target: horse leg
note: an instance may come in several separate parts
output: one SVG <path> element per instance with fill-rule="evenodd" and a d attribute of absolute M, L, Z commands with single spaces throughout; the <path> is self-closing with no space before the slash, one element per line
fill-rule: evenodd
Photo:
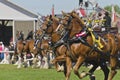
<path fill-rule="evenodd" d="M 54 64 L 59 61 L 65 61 L 66 56 L 64 55 L 60 55 L 62 56 L 59 56 L 54 59 L 53 59 L 51 63 Z"/>
<path fill-rule="evenodd" d="M 58 72 L 60 72 L 59 65 L 56 61 L 55 64 L 54 64 L 57 71 Z"/>
<path fill-rule="evenodd" d="M 48 55 L 48 62 L 49 68 L 52 68 L 52 64 L 50 63 L 53 59 L 53 55 L 52 52 L 49 52 Z"/>
<path fill-rule="evenodd" d="M 112 80 L 116 74 L 117 73 L 116 69 L 117 59 L 115 57 L 111 57 L 110 60 L 110 65 L 111 69 L 110 73 L 109 78 L 108 80 Z"/>
<path fill-rule="evenodd" d="M 58 72 L 64 71 L 64 67 L 63 69 L 64 65 L 63 67 L 63 61 L 61 62 L 56 62 L 54 63 L 55 67 L 55 68 L 57 71 Z"/>
<path fill-rule="evenodd" d="M 15 57 L 17 56 L 13 55 L 12 54 L 11 63 L 14 64 L 16 60 L 15 61 Z"/>
<path fill-rule="evenodd" d="M 89 71 L 90 75 L 91 73 L 92 75 L 98 66 L 98 64 L 92 64 L 93 66 Z"/>
<path fill-rule="evenodd" d="M 90 80 L 94 80 L 92 77 L 93 75 L 92 74 L 93 74 L 97 67 L 100 66 L 103 72 L 104 72 L 105 77 L 104 80 L 108 80 L 109 70 L 105 61 L 102 60 L 100 60 L 99 65 L 98 62 L 95 62 L 96 61 L 92 62 L 93 67 L 89 70 L 89 73 L 86 73 L 87 74 L 82 77 L 87 76 L 87 75 L 90 75 Z M 84 74 L 85 74 L 85 73 Z"/>
<path fill-rule="evenodd" d="M 40 59 L 41 60 L 42 57 L 41 57 L 41 55 L 38 55 L 38 54 L 33 54 L 31 52 L 32 58 L 33 60 L 32 60 L 32 68 L 36 68 L 37 65 L 37 61 Z M 38 59 L 38 58 L 40 58 Z M 40 63 L 41 63 L 41 62 Z M 41 64 L 40 64 L 41 65 Z"/>
<path fill-rule="evenodd" d="M 32 68 L 36 68 L 38 59 L 37 57 L 34 57 L 32 63 Z"/>
<path fill-rule="evenodd" d="M 106 63 L 102 58 L 99 63 L 98 65 L 98 62 L 91 63 L 93 64 L 93 65 L 92 69 L 90 69 L 88 74 L 90 75 L 90 80 L 92 80 L 92 75 L 94 71 L 95 71 L 98 66 L 100 66 L 102 70 L 103 71 L 105 76 L 104 80 L 108 80 L 109 70 Z"/>
<path fill-rule="evenodd" d="M 79 77 L 80 80 L 82 77 L 79 73 L 78 70 L 79 68 L 82 64 L 85 59 L 83 56 L 80 56 L 77 61 L 73 69 L 74 69 L 74 73 Z"/>
<path fill-rule="evenodd" d="M 70 57 L 66 57 L 66 68 L 65 69 L 67 70 L 64 70 L 64 75 L 65 73 L 66 80 L 69 80 L 71 72 L 72 65 L 72 61 L 71 61 Z"/>
<path fill-rule="evenodd" d="M 87 72 L 83 72 L 80 74 L 81 78 L 83 78 L 87 76 L 88 74 L 90 76 L 90 80 L 94 80 L 92 78 L 94 72 L 99 65 L 98 66 L 98 62 L 94 61 L 90 61 L 93 63 L 90 63 L 94 66 Z"/>
<path fill-rule="evenodd" d="M 18 58 L 18 64 L 17 68 L 21 68 L 22 64 L 22 57 L 19 53 Z"/>
<path fill-rule="evenodd" d="M 12 56 L 11 61 L 12 64 L 17 65 L 17 64 L 15 63 L 19 61 L 17 59 L 18 55 L 16 51 L 15 52 Z"/>
<path fill-rule="evenodd" d="M 29 52 L 24 52 L 23 59 L 24 57 L 24 61 L 23 64 L 24 68 L 28 67 L 27 62 L 28 62 L 27 59 L 27 53 Z"/>
<path fill-rule="evenodd" d="M 54 59 L 53 59 L 51 63 L 55 65 L 55 67 L 58 72 L 62 70 L 59 68 L 61 66 L 57 63 L 60 61 L 65 61 L 66 57 L 64 55 L 60 55 L 62 56 L 59 56 Z"/>
<path fill-rule="evenodd" d="M 99 65 L 98 66 L 97 62 L 92 63 L 93 67 L 89 70 L 89 73 L 86 73 L 86 77 L 88 74 L 90 76 L 90 80 L 95 80 L 95 76 L 93 74 L 96 69 Z"/>
<path fill-rule="evenodd" d="M 117 71 L 115 69 L 111 69 L 109 79 L 107 80 L 112 80 L 115 75 L 116 75 Z"/>
<path fill-rule="evenodd" d="M 100 66 L 103 72 L 104 72 L 104 77 L 105 75 L 104 80 L 108 80 L 109 71 L 109 67 L 108 69 L 105 59 L 104 61 L 102 60 L 100 60 Z"/>

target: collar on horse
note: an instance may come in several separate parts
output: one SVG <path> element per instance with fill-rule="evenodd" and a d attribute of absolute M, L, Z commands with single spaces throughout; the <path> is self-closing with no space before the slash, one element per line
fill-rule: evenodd
<path fill-rule="evenodd" d="M 100 36 L 97 35 L 92 29 L 93 28 L 86 27 L 88 28 L 84 28 L 84 29 L 79 32 L 81 33 L 78 33 L 74 36 L 76 37 L 74 37 L 70 40 L 69 41 L 70 44 L 75 43 L 79 43 L 80 42 L 85 45 L 91 48 L 93 50 L 90 52 L 95 51 L 101 54 L 105 54 L 102 52 L 102 48 L 105 47 L 101 44 L 100 39 L 101 39 Z M 86 40 L 87 36 L 91 36 L 93 40 L 93 45 L 95 46 L 90 45 Z"/>

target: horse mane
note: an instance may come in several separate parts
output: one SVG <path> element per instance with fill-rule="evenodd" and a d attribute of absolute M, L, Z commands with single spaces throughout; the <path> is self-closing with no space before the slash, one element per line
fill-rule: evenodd
<path fill-rule="evenodd" d="M 75 36 L 75 34 L 80 32 L 85 26 L 83 20 L 74 12 L 70 12 L 72 13 L 68 13 L 67 16 L 71 16 L 72 17 L 71 22 L 69 26 L 71 26 L 68 28 L 71 28 L 70 34 L 70 38 L 73 38 L 71 37 Z"/>
<path fill-rule="evenodd" d="M 52 18 L 53 25 L 52 23 L 53 30 L 54 32 L 59 24 L 59 21 L 60 19 L 54 16 L 50 18 Z"/>
<path fill-rule="evenodd" d="M 72 11 L 71 15 L 77 19 L 78 19 L 79 23 L 81 23 L 81 26 L 84 26 L 84 21 L 79 17 L 75 11 Z"/>

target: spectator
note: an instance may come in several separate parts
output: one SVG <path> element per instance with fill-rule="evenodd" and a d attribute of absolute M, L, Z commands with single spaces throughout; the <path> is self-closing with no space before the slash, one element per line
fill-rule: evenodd
<path fill-rule="evenodd" d="M 98 13 L 98 19 L 101 20 L 102 18 L 102 13 Z"/>
<path fill-rule="evenodd" d="M 1 64 L 9 64 L 10 62 L 10 57 L 9 52 L 4 52 L 4 57 L 2 61 L 1 60 Z M 5 47 L 4 51 L 9 51 L 8 47 Z"/>
<path fill-rule="evenodd" d="M 4 46 L 3 42 L 0 42 L 0 61 L 3 60 L 4 56 L 4 53 L 1 51 L 4 51 Z"/>
<path fill-rule="evenodd" d="M 118 18 L 117 23 L 116 25 L 118 29 L 118 33 L 120 33 L 120 18 L 119 20 Z"/>
<path fill-rule="evenodd" d="M 101 28 L 102 24 L 102 14 L 100 13 L 98 13 L 98 15 L 96 19 L 93 24 L 93 28 Z"/>
<path fill-rule="evenodd" d="M 9 51 L 14 51 L 14 46 L 13 42 L 10 42 L 10 44 L 8 48 L 9 48 Z M 12 53 L 8 54 L 10 55 L 10 59 L 12 59 L 13 54 Z"/>

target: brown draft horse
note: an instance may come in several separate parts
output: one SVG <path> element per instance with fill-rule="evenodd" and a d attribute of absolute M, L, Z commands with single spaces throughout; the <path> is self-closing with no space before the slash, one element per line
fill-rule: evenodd
<path fill-rule="evenodd" d="M 26 56 L 24 58 L 24 64 L 26 65 L 28 61 L 32 61 L 32 68 L 36 68 L 37 66 L 37 68 L 41 66 L 41 65 L 38 66 L 37 64 L 38 62 L 41 63 L 43 58 L 43 57 L 47 56 L 44 54 L 46 50 L 47 53 L 46 48 L 48 51 L 48 41 L 46 40 L 42 40 L 37 46 L 37 48 L 35 48 L 35 41 L 37 40 L 33 39 L 29 39 L 31 40 L 27 40 L 25 45 L 24 46 L 23 52 L 28 52 L 26 54 L 28 53 L 32 55 L 32 58 L 30 59 L 26 59 Z M 37 59 L 39 58 L 37 57 L 41 57 L 41 59 Z M 46 45 L 46 43 L 47 43 L 47 44 Z M 39 55 L 40 55 L 41 56 L 39 56 Z"/>
<path fill-rule="evenodd" d="M 48 62 L 49 62 L 48 59 L 48 52 L 51 52 L 51 50 L 48 43 L 49 42 L 49 38 L 47 37 L 46 36 L 43 31 L 44 30 L 38 29 L 40 30 L 37 30 L 36 34 L 36 38 L 34 44 L 34 49 L 38 50 L 37 51 L 37 52 L 36 56 L 37 54 L 36 58 L 34 58 L 33 62 L 33 66 L 36 67 L 45 68 L 46 69 L 50 68 L 50 66 Z M 37 61 L 38 54 L 41 58 L 41 62 L 39 63 L 42 63 L 42 60 L 45 59 L 44 62 L 45 60 L 45 64 L 43 65 L 39 64 L 41 65 L 39 66 L 36 65 Z M 46 38 L 46 39 L 45 40 L 45 38 Z M 44 67 L 44 65 L 45 65 L 45 66 Z"/>
<path fill-rule="evenodd" d="M 65 49 L 66 51 L 66 47 L 63 45 L 55 48 L 54 46 L 56 41 L 57 42 L 60 38 L 63 33 L 62 34 L 62 30 L 63 30 L 61 26 L 63 25 L 58 23 L 60 23 L 58 18 L 56 17 L 48 16 L 48 19 L 47 17 L 46 22 L 45 20 L 41 28 L 43 30 L 44 30 L 43 36 L 44 35 L 49 35 L 51 38 L 51 40 L 53 44 L 53 46 L 51 46 L 53 52 L 55 56 L 58 56 L 66 52 Z M 58 72 L 60 70 L 56 61 L 55 66 Z M 41 33 L 39 30 L 37 34 L 36 32 L 36 35 L 42 34 Z M 43 37 L 41 40 L 41 44 L 42 46 L 42 41 L 44 41 Z M 57 32 L 57 36 L 56 34 Z M 46 54 L 45 52 L 44 54 Z"/>
<path fill-rule="evenodd" d="M 116 37 L 117 46 L 118 50 L 118 58 L 120 58 L 120 44 L 119 46 L 120 42 L 120 33 L 119 33 L 115 35 Z M 118 63 L 117 66 L 118 68 L 120 66 L 119 62 L 116 63 Z M 119 61 L 119 60 L 118 59 L 118 61 Z"/>
<path fill-rule="evenodd" d="M 27 63 L 25 62 L 32 61 L 33 64 L 32 67 L 33 68 L 37 66 L 37 62 L 40 61 L 38 59 L 38 55 L 41 54 L 42 54 L 42 49 L 39 47 L 42 45 L 38 45 L 36 46 L 40 48 L 35 48 L 36 38 L 39 37 L 42 35 L 42 31 L 40 30 L 36 30 L 35 33 L 35 39 L 32 39 L 26 40 L 26 42 L 24 46 L 24 50 L 23 51 L 28 53 L 32 55 L 32 58 L 30 59 L 26 59 L 24 63 L 25 64 Z M 44 41 L 43 43 L 45 43 Z M 39 35 L 38 36 L 38 34 L 39 34 Z M 36 36 L 37 34 L 37 37 Z M 43 48 L 43 45 L 42 46 Z M 38 65 L 38 67 L 39 67 L 39 66 Z"/>
<path fill-rule="evenodd" d="M 41 36 L 43 31 L 42 32 L 40 28 L 40 30 L 36 30 L 35 33 L 35 39 L 30 39 L 25 41 L 25 43 L 24 47 L 23 52 L 28 52 L 26 54 L 31 54 L 32 56 L 32 58 L 30 59 L 26 59 L 26 57 L 27 55 L 24 57 L 24 64 L 27 64 L 28 61 L 32 61 L 33 65 L 32 64 L 32 68 L 37 67 L 35 66 L 40 67 L 36 65 L 38 64 L 36 63 L 40 61 L 38 58 L 38 55 L 43 53 L 42 48 L 43 47 L 44 47 L 45 47 L 46 49 L 45 44 L 47 42 L 43 41 L 42 42 L 43 45 L 44 42 L 44 46 L 42 45 L 41 45 L 41 44 L 36 46 L 40 48 L 35 48 L 36 38 L 39 37 Z M 42 46 L 41 48 L 40 46 L 41 46 Z M 39 35 L 38 36 L 38 34 L 39 34 Z M 37 37 L 36 36 L 37 34 Z"/>
<path fill-rule="evenodd" d="M 111 72 L 108 80 L 112 80 L 112 79 L 116 73 L 116 67 L 117 57 L 116 59 L 117 51 L 117 46 L 115 42 L 115 36 L 111 36 L 110 33 L 107 38 L 108 40 L 108 42 L 107 43 L 101 39 L 101 43 L 104 45 L 104 49 L 102 51 L 107 54 L 107 52 L 111 51 L 110 52 L 110 56 L 107 58 L 104 59 L 109 59 L 110 57 L 110 62 Z M 92 40 L 89 41 L 89 38 L 88 41 L 89 45 L 90 43 L 89 42 L 92 42 Z M 79 57 L 80 59 L 85 57 L 82 56 Z M 74 14 L 72 15 L 77 18 L 76 15 L 74 16 Z M 80 62 L 81 61 L 78 61 L 78 65 Z M 102 56 L 101 56 L 99 57 L 104 57 Z M 77 69 L 77 64 L 76 67 Z M 105 57 L 107 57 L 106 55 Z M 83 58 L 82 60 L 84 60 Z M 88 35 L 88 37 L 89 37 L 89 36 Z M 90 37 L 91 37 L 91 36 L 90 35 Z M 92 45 L 93 45 L 93 44 L 92 43 Z M 90 54 L 90 56 L 91 56 L 91 55 Z"/>
<path fill-rule="evenodd" d="M 35 55 L 37 54 L 37 50 L 35 49 L 34 48 L 34 44 L 35 40 L 33 39 L 29 39 L 31 40 L 27 40 L 25 45 L 24 46 L 24 52 L 29 52 Z"/>
<path fill-rule="evenodd" d="M 51 50 L 49 44 L 50 39 L 48 37 L 50 37 L 51 33 L 51 32 L 55 32 L 55 31 L 57 27 L 59 22 L 57 20 L 53 19 L 52 20 L 52 16 L 47 16 L 46 19 L 42 25 L 43 26 L 39 28 L 41 29 L 37 30 L 36 34 L 36 38 L 35 45 L 36 43 L 35 48 L 36 48 L 40 50 L 41 54 L 41 56 L 47 56 L 45 55 L 49 52 L 51 52 Z M 48 39 L 44 39 L 44 37 L 46 37 L 47 36 Z M 51 27 L 52 25 L 53 27 Z M 54 25 L 55 26 L 53 26 L 53 25 Z M 35 60 L 35 62 L 36 62 L 36 61 Z"/>
<path fill-rule="evenodd" d="M 116 69 L 116 59 L 115 55 L 117 54 L 116 50 L 117 51 L 115 40 L 113 37 L 110 37 L 110 42 L 112 43 L 107 43 L 103 40 L 101 38 L 101 42 L 104 46 L 103 50 L 101 51 L 104 53 L 97 53 L 99 52 L 95 53 L 95 52 L 90 53 L 92 49 L 89 47 L 83 44 L 79 43 L 75 44 L 77 43 L 72 44 L 71 46 L 70 44 L 70 48 L 67 52 L 65 57 L 64 58 L 66 61 L 66 67 L 67 71 L 65 72 L 66 76 L 66 80 L 69 80 L 70 73 L 72 62 L 72 60 L 76 62 L 75 66 L 74 67 L 74 72 L 80 79 L 81 77 L 78 71 L 78 70 L 84 61 L 88 59 L 88 60 L 93 59 L 91 60 L 96 60 L 101 61 L 101 58 L 105 59 L 108 59 L 108 61 L 110 57 L 111 73 L 108 80 L 112 80 L 112 79 L 114 76 L 116 72 L 115 67 Z M 69 26 L 71 27 L 70 30 L 71 30 L 70 37 L 70 38 L 74 36 L 76 32 L 77 34 L 84 26 L 83 23 L 80 18 L 79 19 L 77 15 L 72 13 L 71 16 L 75 18 L 74 20 L 73 18 Z M 87 36 L 86 40 L 92 47 L 94 43 L 91 36 Z M 107 55 L 107 51 L 108 53 L 110 50 L 111 56 L 107 57 L 109 56 L 106 56 L 105 55 Z M 103 58 L 102 54 L 103 56 L 104 54 L 104 56 L 106 58 Z M 108 79 L 103 79 L 106 80 Z M 82 25 L 83 27 L 81 27 Z M 76 28 L 77 27 L 79 28 Z"/>
<path fill-rule="evenodd" d="M 18 40 L 15 45 L 15 51 L 12 57 L 12 61 L 14 61 L 17 55 L 18 57 L 17 66 L 18 64 L 17 68 L 21 68 L 22 63 L 24 54 L 23 52 L 24 48 L 23 40 Z"/>
<path fill-rule="evenodd" d="M 115 34 L 111 34 L 109 33 L 104 36 L 107 38 L 108 41 L 108 44 L 109 46 L 108 46 L 111 52 L 111 53 L 109 57 L 110 59 L 109 59 L 109 62 L 110 62 L 110 68 L 111 68 L 111 71 L 109 76 L 109 79 L 108 80 L 112 80 L 116 73 L 118 72 L 116 70 L 117 69 L 117 62 L 118 62 L 118 51 L 119 51 L 119 45 L 118 45 L 119 41 L 118 41 L 118 43 L 116 42 L 116 40 L 115 40 Z M 118 40 L 119 40 L 119 39 Z"/>
<path fill-rule="evenodd" d="M 56 61 L 58 61 L 62 59 L 62 60 L 65 60 L 66 52 L 67 50 L 65 45 L 62 50 L 64 50 L 64 53 L 61 54 L 62 56 L 58 56 L 58 57 L 56 57 L 54 61 L 55 61 L 56 64 Z M 74 31 L 74 33 L 78 33 L 81 29 L 79 29 L 79 25 L 77 25 L 78 32 L 76 32 L 77 30 L 76 31 Z M 78 48 L 74 48 L 74 53 L 75 51 L 79 51 L 79 49 Z M 95 64 L 95 67 L 99 66 L 99 64 L 97 64 L 97 61 L 96 64 L 94 63 Z M 54 35 L 52 36 L 52 39 L 55 39 L 55 38 L 53 38 Z M 80 45 L 81 43 L 76 45 Z M 56 38 L 57 36 L 55 36 Z M 75 30 L 75 29 L 72 29 Z M 96 68 L 94 69 L 95 70 Z M 106 68 L 106 67 L 104 69 Z M 76 21 L 75 21 L 76 22 Z M 59 49 L 59 48 L 58 48 Z M 92 58 L 91 58 L 92 59 Z M 92 61 L 93 62 L 93 61 Z M 93 69 L 92 69 L 93 70 Z M 107 69 L 106 69 L 107 70 Z M 91 72 L 91 71 L 90 71 Z M 108 73 L 108 72 L 107 72 Z M 66 74 L 66 73 L 65 73 Z M 107 77 L 106 77 L 107 78 Z M 107 80 L 107 79 L 106 79 Z"/>
<path fill-rule="evenodd" d="M 38 52 L 37 49 L 34 49 L 34 44 L 35 40 L 33 39 L 29 39 L 31 40 L 26 40 L 26 43 L 25 43 L 23 52 L 26 52 L 24 59 L 24 63 L 25 67 L 29 66 L 31 66 L 27 64 L 28 62 L 33 60 L 36 56 Z M 31 58 L 27 59 L 27 54 L 29 54 L 29 58 L 31 55 Z"/>
<path fill-rule="evenodd" d="M 120 44 L 119 46 L 120 42 L 120 34 L 119 33 L 115 35 L 117 39 L 118 43 L 117 48 L 118 46 L 118 50 L 120 50 Z"/>
<path fill-rule="evenodd" d="M 62 46 L 56 48 L 56 53 L 57 55 L 55 59 L 55 61 L 56 59 L 55 64 L 57 64 L 57 61 L 62 61 L 60 60 L 65 61 L 66 52 L 67 50 L 66 46 L 62 45 Z M 61 35 L 57 32 L 53 32 L 55 33 L 52 33 L 52 42 L 54 42 L 54 43 L 58 41 Z M 100 65 L 99 63 L 98 65 L 96 61 L 96 65 L 94 61 L 94 65 L 95 65 L 93 69 L 89 71 L 92 73 L 92 71 L 96 69 L 96 67 Z M 104 70 L 102 71 L 106 70 L 104 71 L 108 70 L 104 65 L 103 68 Z M 107 80 L 107 74 L 106 75 L 106 76 L 105 80 Z M 103 73 L 108 73 L 108 72 L 109 71 L 105 72 Z M 45 27 L 47 25 L 46 23 Z M 65 72 L 64 72 L 65 74 L 67 73 Z M 48 30 L 50 30 L 49 28 Z M 91 62 L 93 62 L 92 60 Z M 52 31 L 52 30 L 51 29 L 51 31 Z M 57 33 L 57 34 L 56 35 L 56 33 Z M 62 52 L 62 53 L 61 54 L 61 52 Z M 91 57 L 91 59 L 92 59 L 92 58 Z"/>
<path fill-rule="evenodd" d="M 17 68 L 21 68 L 21 67 L 24 61 L 25 64 L 27 60 L 26 61 L 26 56 L 28 52 L 36 54 L 36 50 L 32 49 L 34 48 L 34 40 L 33 39 L 29 40 L 26 40 L 26 41 L 22 39 L 18 40 L 17 39 L 15 46 L 15 52 L 13 58 L 12 56 L 12 61 L 14 57 L 17 56 L 18 56 L 18 64 Z M 19 36 L 19 35 L 18 34 L 18 36 Z"/>
<path fill-rule="evenodd" d="M 65 45 L 61 45 L 62 46 L 56 47 L 56 54 L 58 55 L 56 57 L 55 59 L 56 61 L 55 61 L 55 64 L 57 64 L 57 61 L 65 61 L 66 51 L 67 51 L 67 49 Z M 61 34 L 59 33 L 54 31 L 54 33 L 53 32 L 51 37 L 52 37 L 52 41 L 53 43 L 57 42 L 60 38 Z M 93 69 L 89 71 L 92 73 L 94 69 L 95 70 L 100 64 L 97 63 L 96 61 L 94 61 L 94 64 L 95 65 Z M 107 72 L 103 72 L 106 73 L 106 77 L 105 80 L 107 80 L 107 75 L 109 71 L 108 70 L 106 66 L 103 66 L 103 69 L 105 69 L 103 71 L 107 71 Z M 91 58 L 91 60 L 95 57 Z M 45 26 L 48 25 L 46 24 Z M 49 28 L 48 30 L 50 30 Z M 91 62 L 93 62 L 92 60 Z M 64 72 L 66 74 L 66 72 Z M 52 26 L 51 26 L 52 27 Z M 52 31 L 52 30 L 51 30 Z M 90 59 L 89 59 L 90 60 Z M 102 64 L 102 63 L 101 63 Z"/>

